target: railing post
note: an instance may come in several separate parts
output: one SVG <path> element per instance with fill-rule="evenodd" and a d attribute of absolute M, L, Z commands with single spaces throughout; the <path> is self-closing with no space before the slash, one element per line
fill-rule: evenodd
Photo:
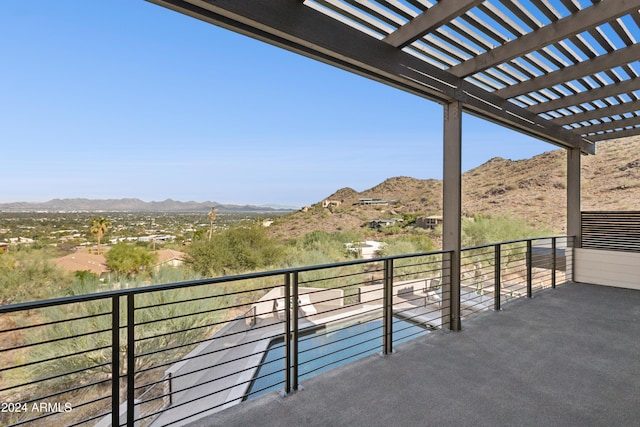
<path fill-rule="evenodd" d="M 384 259 L 384 278 L 383 301 L 383 354 L 387 355 L 392 353 L 392 342 L 393 338 L 392 325 L 393 320 L 392 315 L 393 311 L 392 307 L 393 301 L 393 259 Z"/>
<path fill-rule="evenodd" d="M 450 273 L 451 309 L 451 330 L 456 331 L 461 331 L 461 255 L 459 250 L 450 251 L 450 264 L 449 269 Z"/>
<path fill-rule="evenodd" d="M 284 296 L 284 309 L 285 319 L 284 338 L 285 360 L 285 394 L 291 394 L 291 294 L 290 296 L 291 277 L 289 273 L 285 273 Z"/>
<path fill-rule="evenodd" d="M 442 287 L 441 323 L 440 327 L 455 331 L 460 331 L 460 264 L 459 251 L 457 258 L 455 257 L 456 251 L 447 251 L 442 254 Z"/>
<path fill-rule="evenodd" d="M 112 421 L 112 426 L 118 426 L 120 414 L 119 409 L 120 404 L 119 400 L 120 380 L 120 297 L 116 295 L 112 297 L 112 379 L 111 383 L 112 391 L 111 401 Z"/>
<path fill-rule="evenodd" d="M 498 312 L 501 308 L 501 244 L 496 244 L 494 250 L 495 250 L 494 263 L 494 310 Z"/>
<path fill-rule="evenodd" d="M 127 295 L 127 426 L 132 427 L 134 426 L 135 414 L 135 299 L 134 301 L 135 295 L 131 293 Z"/>
<path fill-rule="evenodd" d="M 556 289 L 556 279 L 557 259 L 556 248 L 557 246 L 556 237 L 553 237 L 552 240 L 552 249 L 551 247 L 552 253 L 552 288 Z"/>
<path fill-rule="evenodd" d="M 299 290 L 298 286 L 299 280 L 299 273 L 296 271 L 292 273 L 292 279 L 291 284 L 293 289 L 292 320 L 292 362 L 292 375 L 293 389 L 294 391 L 298 390 L 298 369 L 299 365 L 298 356 L 299 353 L 298 348 L 299 324 L 298 326 L 299 298 Z"/>
<path fill-rule="evenodd" d="M 526 257 L 527 271 L 527 297 L 530 298 L 532 297 L 532 241 L 530 238 L 527 242 L 527 253 Z"/>

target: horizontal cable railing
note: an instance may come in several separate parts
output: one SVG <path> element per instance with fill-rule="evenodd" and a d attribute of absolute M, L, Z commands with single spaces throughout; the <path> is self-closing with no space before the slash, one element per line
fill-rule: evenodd
<path fill-rule="evenodd" d="M 636 252 L 640 252 L 640 212 L 605 212 L 582 212 L 581 217 L 582 239 L 581 248 L 619 251 Z"/>
<path fill-rule="evenodd" d="M 562 236 L 545 238 L 520 240 L 485 245 L 463 249 L 461 255 L 461 288 L 460 297 L 461 313 L 463 318 L 491 309 L 499 310 L 503 304 L 517 298 L 530 297 L 538 290 L 555 287 L 572 280 L 572 256 L 573 238 Z"/>
<path fill-rule="evenodd" d="M 153 426 L 173 425 L 204 416 L 275 389 L 287 393 L 298 389 L 299 381 L 334 367 L 371 354 L 390 354 L 398 344 L 450 326 L 451 307 L 458 297 L 450 276 L 450 252 L 441 251 L 305 267 L 129 289 L 0 307 L 0 402 L 7 402 L 0 415 L 0 425 Z M 540 289 L 569 281 L 571 238 L 553 238 L 495 244 L 465 249 L 461 253 L 460 302 L 463 318 Z"/>

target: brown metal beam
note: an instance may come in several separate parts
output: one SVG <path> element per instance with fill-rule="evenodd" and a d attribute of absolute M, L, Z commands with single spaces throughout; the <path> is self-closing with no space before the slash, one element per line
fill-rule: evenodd
<path fill-rule="evenodd" d="M 572 66 L 560 69 L 550 73 L 498 90 L 493 93 L 504 98 L 509 98 L 547 88 L 579 78 L 587 76 L 602 71 L 611 69 L 621 65 L 625 65 L 635 61 L 640 57 L 640 44 L 636 44 L 631 46 L 620 49 L 608 54 L 604 54 L 592 59 L 584 61 Z"/>
<path fill-rule="evenodd" d="M 596 125 L 585 126 L 575 129 L 582 134 L 594 133 L 611 130 L 620 129 L 624 130 L 625 127 L 640 125 L 640 116 L 635 116 L 631 118 L 627 118 L 619 120 L 615 120 L 608 122 L 604 122 L 600 124 Z"/>
<path fill-rule="evenodd" d="M 540 113 L 578 105 L 592 101 L 604 99 L 608 97 L 638 90 L 640 90 L 640 78 L 624 80 L 620 83 L 607 85 L 600 88 L 587 90 L 573 95 L 560 98 L 528 107 L 527 110 L 536 114 Z"/>
<path fill-rule="evenodd" d="M 640 110 L 640 101 L 635 101 L 614 105 L 604 108 L 600 108 L 588 111 L 583 113 L 579 113 L 561 117 L 551 121 L 557 124 L 564 125 L 592 120 L 593 119 L 600 119 L 604 117 L 611 117 L 615 115 L 621 115 L 625 113 L 634 112 Z"/>
<path fill-rule="evenodd" d="M 629 137 L 636 136 L 640 135 L 640 128 L 635 128 L 621 131 L 610 132 L 602 134 L 596 135 L 590 137 L 597 141 L 602 141 Z"/>
<path fill-rule="evenodd" d="M 437 28 L 449 22 L 460 15 L 484 1 L 485 0 L 440 0 L 439 2 L 398 29 L 382 40 L 396 48 L 402 48 L 408 45 Z"/>
<path fill-rule="evenodd" d="M 567 38 L 639 9 L 637 1 L 627 0 L 607 0 L 582 10 L 527 34 L 519 37 L 510 42 L 490 50 L 485 53 L 463 62 L 449 69 L 451 73 L 459 77 L 465 77 L 492 67 Z"/>

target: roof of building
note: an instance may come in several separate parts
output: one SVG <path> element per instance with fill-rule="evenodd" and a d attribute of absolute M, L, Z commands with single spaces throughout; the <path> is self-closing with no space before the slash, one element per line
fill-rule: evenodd
<path fill-rule="evenodd" d="M 89 271 L 94 274 L 101 275 L 109 271 L 108 267 L 106 265 L 106 259 L 104 255 L 85 252 L 76 252 L 54 260 L 55 265 L 69 272 L 84 271 Z"/>
<path fill-rule="evenodd" d="M 184 261 L 186 254 L 182 252 L 170 249 L 164 249 L 156 251 L 158 258 L 158 265 L 173 261 Z"/>

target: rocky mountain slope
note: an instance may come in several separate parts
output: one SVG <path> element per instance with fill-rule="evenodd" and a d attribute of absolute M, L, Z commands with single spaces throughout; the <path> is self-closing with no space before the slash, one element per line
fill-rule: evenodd
<path fill-rule="evenodd" d="M 508 215 L 524 218 L 532 225 L 562 234 L 565 230 L 566 194 L 566 154 L 564 150 L 553 150 L 528 159 L 516 161 L 496 158 L 463 174 L 463 211 L 465 215 Z M 346 187 L 328 196 L 326 200 L 339 202 L 323 208 L 322 200 L 307 209 L 281 217 L 273 224 L 272 234 L 282 237 L 295 237 L 314 230 L 323 230 L 329 232 L 359 228 L 368 221 L 381 218 L 401 217 L 405 214 L 438 215 L 442 214 L 442 180 L 423 180 L 407 177 L 393 177 L 372 188 L 361 192 Z M 582 157 L 582 210 L 640 210 L 640 136 L 598 144 L 598 155 Z M 388 200 L 388 205 L 362 205 L 358 202 L 363 198 Z"/>

